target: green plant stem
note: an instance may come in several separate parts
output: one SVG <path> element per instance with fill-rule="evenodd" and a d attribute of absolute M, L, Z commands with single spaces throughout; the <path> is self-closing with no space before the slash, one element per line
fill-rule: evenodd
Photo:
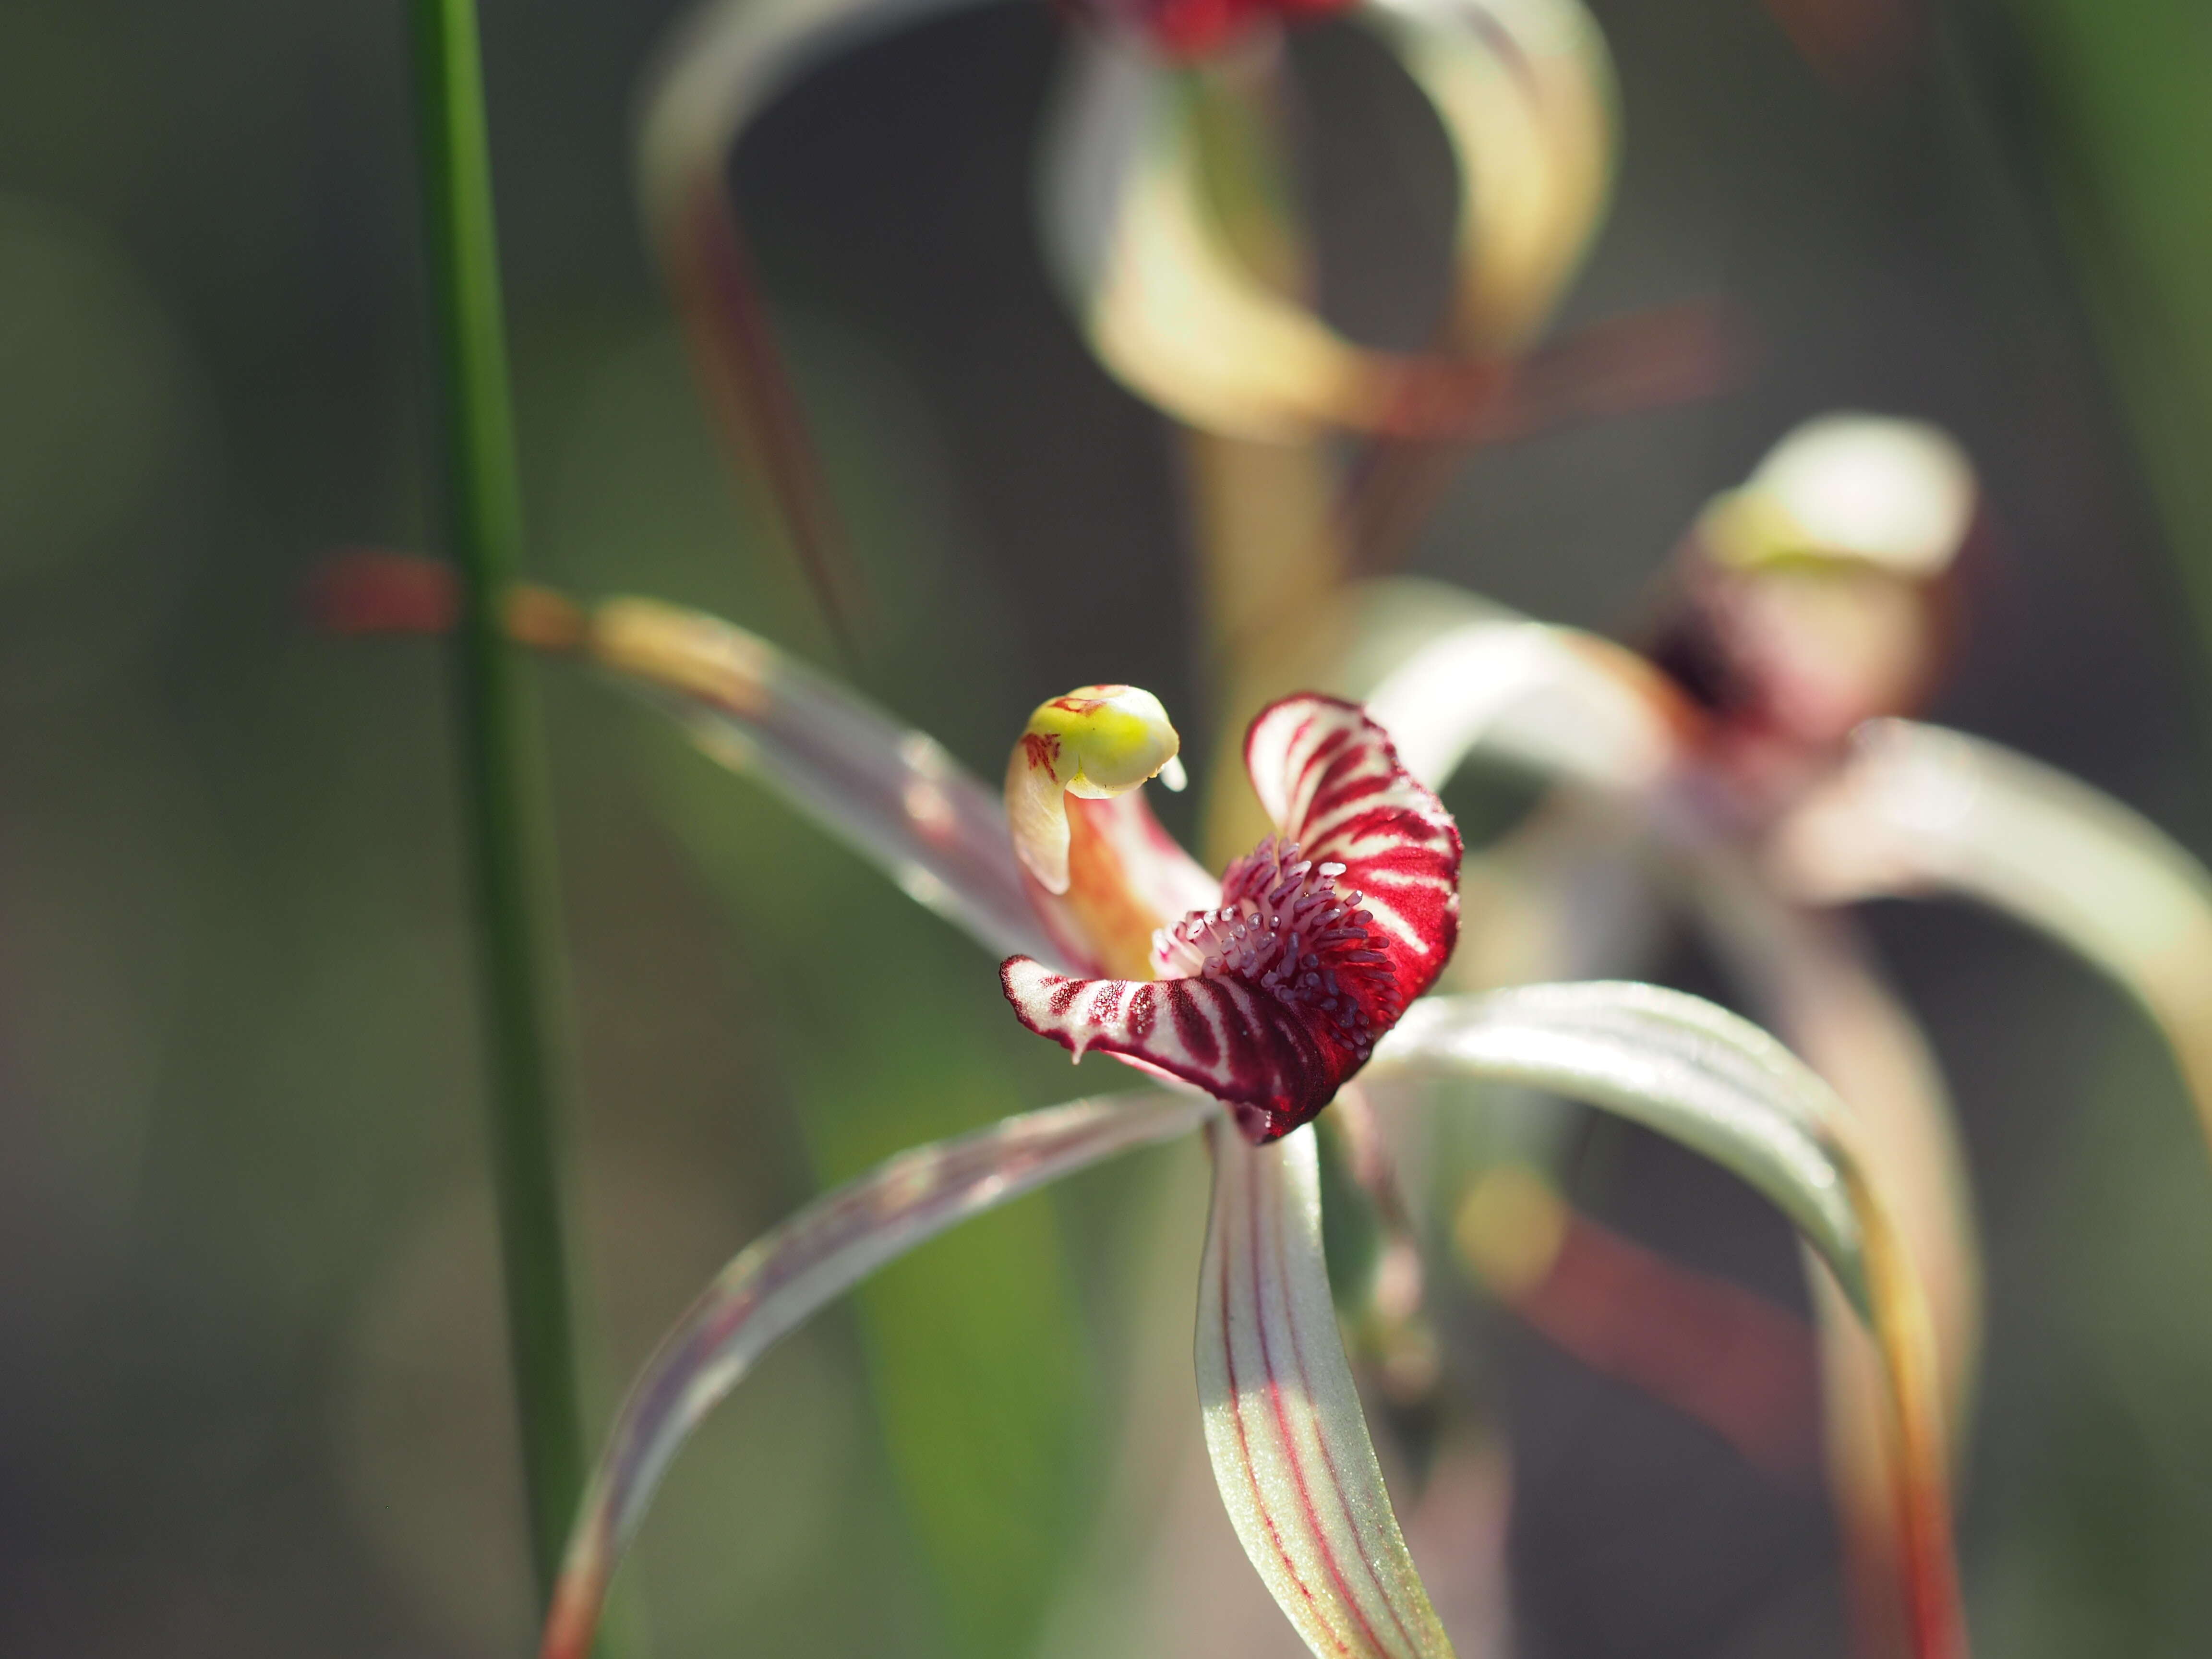
<path fill-rule="evenodd" d="M 526 686 L 501 623 L 501 599 L 520 574 L 521 518 L 507 377 L 477 26 L 473 0 L 414 0 L 420 163 L 442 404 L 447 532 L 462 598 L 456 641 L 463 793 L 478 933 L 493 1154 L 513 1376 L 521 1436 L 532 1552 L 541 1595 L 550 1588 L 581 1489 L 583 1447 L 561 1193 L 556 1056 L 559 1052 L 549 806 Z"/>

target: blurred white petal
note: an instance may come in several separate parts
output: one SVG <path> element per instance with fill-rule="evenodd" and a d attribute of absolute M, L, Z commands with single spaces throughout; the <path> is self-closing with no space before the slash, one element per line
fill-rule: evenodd
<path fill-rule="evenodd" d="M 1602 216 L 1609 191 L 1614 151 L 1614 86 L 1611 62 L 1597 25 L 1577 0 L 1374 0 L 1352 15 L 1384 40 L 1430 100 L 1444 129 L 1461 174 L 1464 198 L 1459 224 L 1459 267 L 1451 338 L 1461 349 L 1504 349 L 1524 343 L 1547 319 Z"/>
<path fill-rule="evenodd" d="M 2160 1025 L 2212 1134 L 2212 873 L 2140 814 L 2075 779 L 1990 742 L 1919 723 L 1888 720 L 1862 729 L 1849 760 L 1778 828 L 1770 847 L 1769 866 L 1778 882 L 1811 903 L 1839 903 L 1875 897 L 1948 894 L 1975 900 L 2022 921 L 2075 951 L 2140 1001 Z"/>
<path fill-rule="evenodd" d="M 1816 556 L 1864 562 L 1910 579 L 1932 579 L 1948 567 L 1964 541 L 1976 510 L 1978 487 L 1972 465 L 1954 440 L 1925 422 L 1845 412 L 1820 417 L 1799 426 L 1771 451 L 1742 488 L 1720 496 L 1700 520 L 1706 544 L 1722 561 L 1746 566 L 1776 558 Z"/>
<path fill-rule="evenodd" d="M 1458 356 L 1400 354 L 1363 347 L 1337 332 L 1316 311 L 1271 287 L 1240 260 L 1217 221 L 1204 184 L 1188 82 L 1133 44 L 1100 34 L 1072 40 L 1067 67 L 1049 113 L 1041 172 L 1041 222 L 1053 270 L 1100 361 L 1143 397 L 1197 428 L 1238 438 L 1290 441 L 1331 428 L 1449 432 L 1490 386 L 1466 374 L 1471 362 L 1522 344 L 1544 319 L 1576 265 L 1604 205 L 1612 161 L 1612 76 L 1600 34 L 1576 0 L 1381 0 L 1352 14 L 1374 30 L 1431 104 L 1455 156 L 1461 189 L 1451 313 L 1442 335 Z"/>
<path fill-rule="evenodd" d="M 1403 580 L 1369 585 L 1363 593 L 1361 632 L 1372 638 L 1355 646 L 1347 670 L 1372 717 L 1389 731 L 1404 763 L 1422 781 L 1437 787 L 1465 761 L 1478 755 L 1534 770 L 1547 777 L 1612 792 L 1638 791 L 1655 782 L 1678 758 L 1682 727 L 1679 696 L 1639 656 L 1595 635 L 1532 621 L 1431 583 Z"/>

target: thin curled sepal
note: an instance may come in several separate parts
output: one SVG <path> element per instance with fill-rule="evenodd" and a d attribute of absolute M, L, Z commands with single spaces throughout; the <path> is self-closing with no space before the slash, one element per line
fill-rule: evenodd
<path fill-rule="evenodd" d="M 759 635 L 721 618 L 654 599 L 618 597 L 592 604 L 530 583 L 511 589 L 505 607 L 506 632 L 520 646 L 588 660 L 682 726 L 702 750 L 729 769 L 754 775 L 890 877 L 909 896 L 962 927 L 991 952 L 1031 951 L 1082 965 L 1091 959 L 1060 917 L 1038 904 L 1012 850 L 1000 799 L 936 742 Z M 315 626 L 342 635 L 445 633 L 455 624 L 459 601 L 450 566 L 416 555 L 362 548 L 332 557 L 318 568 L 301 598 Z M 1109 841 L 1157 887 L 1170 887 L 1145 825 L 1114 824 Z"/>
<path fill-rule="evenodd" d="M 1191 912 L 1155 937 L 1150 980 L 1084 978 L 1055 973 L 1024 956 L 1002 964 L 1002 988 L 1023 1024 L 1079 1056 L 1094 1047 L 1194 1084 L 1231 1105 L 1243 1131 L 1257 1144 L 1279 1138 L 1312 1119 L 1367 1060 L 1376 1040 L 1437 978 L 1456 941 L 1461 837 L 1441 802 L 1401 765 L 1388 735 L 1354 703 L 1302 693 L 1265 708 L 1249 730 L 1245 755 L 1255 787 L 1279 832 L 1227 871 L 1218 905 Z"/>
<path fill-rule="evenodd" d="M 802 811 L 891 876 L 909 896 L 962 927 L 989 948 L 1042 950 L 1057 956 L 1062 949 L 1037 915 L 1008 848 L 1003 810 L 990 792 L 938 744 L 751 632 L 715 617 L 649 599 L 607 599 L 589 610 L 584 655 L 683 723 L 702 750 L 726 766 L 760 775 Z"/>
<path fill-rule="evenodd" d="M 811 1204 L 733 1258 L 665 1339 L 634 1383 L 602 1451 L 570 1538 L 541 1643 L 541 1659 L 586 1659 L 597 1631 L 609 1583 L 666 1469 L 692 1431 L 774 1343 L 881 1267 L 960 1222 L 1115 1154 L 1187 1133 L 1211 1113 L 1209 1103 L 1191 1096 L 1146 1094 L 1085 1100 L 1022 1115 L 963 1137 L 907 1151 Z"/>
<path fill-rule="evenodd" d="M 1195 1350 L 1204 1431 L 1212 1467 L 1234 1528 L 1255 1569 L 1309 1649 L 1330 1659 L 1447 1659 L 1454 1652 L 1405 1545 L 1382 1480 L 1339 1335 L 1322 1248 L 1317 1164 L 1310 1126 L 1259 1148 L 1215 1126 L 1213 1200 L 1200 1289 Z"/>
<path fill-rule="evenodd" d="M 1939 1372 L 1924 1290 L 1868 1160 L 1856 1147 L 1853 1117 L 1825 1083 L 1759 1028 L 1696 998 L 1646 985 L 1595 983 L 1528 987 L 1478 996 L 1427 998 L 1380 1048 L 1375 1063 L 1383 1070 L 1450 1072 L 1522 1083 L 1599 1105 L 1667 1135 L 1729 1169 L 1774 1203 L 1794 1224 L 1863 1321 L 1881 1356 L 1886 1395 L 1883 1427 L 1898 1513 L 1899 1592 L 1916 1659 L 1962 1659 L 1967 1650 L 1952 1534 L 1947 1435 Z"/>
<path fill-rule="evenodd" d="M 1595 981 L 1428 999 L 1382 1046 L 1376 1063 L 1383 1068 L 1462 1070 L 1553 1090 L 1629 1116 L 1721 1164 L 1773 1202 L 1831 1266 L 1857 1309 L 1867 1309 L 1859 1222 L 1844 1190 L 1838 1137 L 1844 1112 L 1825 1084 L 1760 1028 L 1696 997 L 1642 983 Z"/>
<path fill-rule="evenodd" d="M 1041 174 L 1042 217 L 1050 266 L 1096 355 L 1133 390 L 1182 420 L 1221 434 L 1285 442 L 1335 428 L 1403 436 L 1448 436 L 1480 428 L 1504 403 L 1497 360 L 1525 345 L 1551 311 L 1603 210 L 1613 151 L 1612 78 L 1600 34 L 1577 0 L 1368 0 L 1349 15 L 1376 34 L 1429 102 L 1456 161 L 1458 199 L 1450 319 L 1443 351 L 1415 355 L 1371 349 L 1345 336 L 1310 307 L 1261 280 L 1240 261 L 1206 185 L 1197 102 L 1147 54 L 1107 37 L 1076 40 L 1048 116 Z"/>
<path fill-rule="evenodd" d="M 2206 1136 L 2212 1139 L 2212 872 L 2144 817 L 2077 780 L 1990 741 L 1919 722 L 1886 719 L 1861 727 L 1847 760 L 1778 825 L 1769 843 L 1767 867 L 1789 892 L 1814 903 L 1945 894 L 1974 900 L 2027 923 L 2084 957 L 2137 1000 L 2159 1024 L 2192 1093 Z"/>
<path fill-rule="evenodd" d="M 659 53 L 660 69 L 647 87 L 639 131 L 638 186 L 653 245 L 683 319 L 696 376 L 739 471 L 762 477 L 776 519 L 831 629 L 848 649 L 870 619 L 872 593 L 854 555 L 799 392 L 781 347 L 775 311 L 758 278 L 727 173 L 732 160 L 757 118 L 794 85 L 831 60 L 877 38 L 978 3 L 981 0 L 705 0 L 671 32 Z"/>
<path fill-rule="evenodd" d="M 1545 778 L 1613 794 L 1650 790 L 1682 761 L 1700 720 L 1670 682 L 1638 655 L 1597 635 L 1531 619 L 1442 584 L 1411 577 L 1365 583 L 1359 592 L 1359 630 L 1348 688 L 1360 693 L 1370 715 L 1388 728 L 1407 769 L 1431 787 L 1441 787 L 1463 763 L 1480 757 L 1531 770 Z"/>

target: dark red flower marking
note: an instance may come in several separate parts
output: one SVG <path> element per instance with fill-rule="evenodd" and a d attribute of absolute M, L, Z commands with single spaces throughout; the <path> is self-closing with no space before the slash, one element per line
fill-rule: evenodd
<path fill-rule="evenodd" d="M 1056 766 L 1060 748 L 1060 740 L 1057 736 L 1048 733 L 1028 732 L 1020 740 L 1027 763 L 1032 770 L 1050 772 Z"/>
<path fill-rule="evenodd" d="M 1198 58 L 1215 50 L 1268 18 L 1287 21 L 1322 15 L 1346 9 L 1351 0 L 1073 0 L 1077 11 L 1102 16 L 1139 31 L 1161 51 L 1178 58 Z"/>
<path fill-rule="evenodd" d="M 1194 1083 L 1233 1105 L 1243 1132 L 1256 1143 L 1274 1139 L 1313 1118 L 1369 1057 L 1376 1041 L 1435 980 L 1456 940 L 1461 838 L 1437 798 L 1404 771 L 1384 732 L 1353 704 L 1307 694 L 1275 703 L 1256 718 L 1246 738 L 1247 768 L 1280 832 L 1229 868 L 1218 906 L 1192 912 L 1154 937 L 1154 981 L 1072 979 L 1018 956 L 1002 966 L 1002 986 L 1023 1023 L 1079 1054 L 1093 1047 Z"/>
<path fill-rule="evenodd" d="M 1092 688 L 1098 695 L 1086 697 L 1073 695 L 1052 699 L 1047 706 L 1078 714 L 1085 714 L 1102 707 L 1129 689 L 1126 684 L 1101 684 Z"/>

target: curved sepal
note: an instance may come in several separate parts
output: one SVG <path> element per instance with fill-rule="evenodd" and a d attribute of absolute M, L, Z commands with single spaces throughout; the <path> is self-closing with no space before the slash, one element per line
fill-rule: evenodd
<path fill-rule="evenodd" d="M 710 616 L 649 600 L 623 598 L 592 610 L 582 647 L 591 659 L 684 724 L 705 751 L 737 769 L 759 774 L 818 823 L 888 872 L 908 895 L 962 927 L 993 951 L 1024 951 L 1061 959 L 1064 944 L 1048 935 L 1024 888 L 1000 799 L 925 733 L 907 726 L 750 632 Z"/>
<path fill-rule="evenodd" d="M 1604 204 L 1612 155 L 1611 73 L 1597 30 L 1576 0 L 1379 0 L 1358 11 L 1431 103 L 1453 149 L 1462 189 L 1448 351 L 1426 356 L 1362 347 L 1255 276 L 1233 252 L 1207 196 L 1189 90 L 1150 54 L 1107 37 L 1074 41 L 1045 138 L 1041 218 L 1055 274 L 1101 362 L 1139 394 L 1191 424 L 1228 436 L 1291 441 L 1334 427 L 1401 435 L 1449 435 L 1500 395 L 1495 358 L 1524 342 L 1542 322 L 1574 268 Z"/>
<path fill-rule="evenodd" d="M 1876 897 L 1948 894 L 1976 901 L 2023 921 L 2079 954 L 2137 1000 L 2160 1025 L 2189 1086 L 2208 1137 L 2212 1139 L 2212 872 L 2144 817 L 2076 780 L 1993 743 L 1915 721 L 1882 720 L 1861 728 L 1846 763 L 1779 825 L 1770 844 L 1769 867 L 1787 890 L 1815 904 Z"/>
<path fill-rule="evenodd" d="M 1953 1549 L 1945 1415 L 1924 1296 L 1911 1257 L 1856 1139 L 1852 1116 L 1823 1082 L 1759 1028 L 1698 999 L 1650 986 L 1601 983 L 1533 987 L 1480 996 L 1430 998 L 1417 1006 L 1378 1048 L 1376 1064 L 1386 1069 L 1456 1072 L 1542 1087 L 1614 1111 L 1680 1142 L 1731 1170 L 1773 1202 L 1796 1227 L 1869 1328 L 1881 1353 L 1886 1392 L 1885 1441 L 1895 1474 L 1900 1589 L 1916 1659 L 1959 1659 L 1967 1650 Z"/>
<path fill-rule="evenodd" d="M 1982 1272 L 1972 1183 L 1954 1111 L 1925 1034 L 1873 964 L 1861 942 L 1833 916 L 1789 903 L 1740 860 L 1717 854 L 1695 866 L 1691 893 L 1705 936 L 1755 1013 L 1826 1081 L 1850 1107 L 1928 1292 L 1952 1424 L 1963 1426 L 1973 1385 L 1980 1340 Z"/>
<path fill-rule="evenodd" d="M 1845 919 L 1792 902 L 1734 852 L 1712 849 L 1692 867 L 1691 892 L 1704 933 L 1750 1009 L 1820 1073 L 1852 1109 L 1864 1154 L 1892 1201 L 1901 1241 L 1926 1292 L 1946 1425 L 1962 1435 L 1976 1388 L 1981 1338 L 1983 1279 L 1971 1182 L 1954 1111 L 1924 1033 L 1881 977 Z M 1882 1439 L 1886 1401 L 1880 1357 L 1857 1321 L 1829 1286 L 1817 1296 L 1831 1485 L 1851 1569 L 1847 1575 L 1863 1634 L 1896 1631 L 1903 1616 L 1894 1597 L 1896 1477 Z"/>
<path fill-rule="evenodd" d="M 590 1652 L 610 1580 L 670 1463 L 704 1416 L 734 1389 L 769 1346 L 879 1267 L 950 1227 L 1081 1168 L 1128 1150 L 1187 1133 L 1211 1112 L 1207 1103 L 1182 1095 L 1137 1095 L 1082 1101 L 1023 1115 L 957 1139 L 912 1149 L 817 1200 L 735 1257 L 670 1334 L 632 1387 L 602 1453 L 573 1530 L 542 1641 L 542 1659 L 585 1659 Z"/>
<path fill-rule="evenodd" d="M 1072 38 L 1048 112 L 1040 168 L 1040 223 L 1052 272 L 1096 357 L 1131 390 L 1173 416 L 1202 429 L 1237 437 L 1291 441 L 1336 424 L 1368 428 L 1383 420 L 1389 396 L 1378 364 L 1307 309 L 1275 291 L 1238 263 L 1215 220 L 1200 178 L 1192 89 L 1146 52 L 1094 33 Z"/>
<path fill-rule="evenodd" d="M 848 643 L 865 614 L 866 585 L 848 546 L 798 393 L 786 367 L 770 307 L 757 279 L 729 183 L 730 161 L 748 125 L 789 87 L 824 62 L 870 40 L 979 0 L 706 0 L 672 35 L 645 102 L 638 156 L 639 186 L 652 241 L 682 316 L 696 379 L 738 465 L 763 477 L 782 530 L 832 629 Z"/>
<path fill-rule="evenodd" d="M 1615 150 L 1615 82 L 1602 33 L 1579 0 L 1373 0 L 1353 15 L 1382 40 L 1437 111 L 1460 172 L 1462 194 L 1450 340 L 1460 350 L 1508 349 L 1522 344 L 1542 327 L 1575 271 L 1606 210 Z"/>
<path fill-rule="evenodd" d="M 647 95 L 639 143 L 640 186 L 648 213 L 665 232 L 683 212 L 701 181 L 720 179 L 732 150 L 752 120 L 805 75 L 837 56 L 878 37 L 920 24 L 938 15 L 981 3 L 983 0 L 708 0 L 690 14 L 663 47 L 661 72 Z"/>
<path fill-rule="evenodd" d="M 1440 787 L 1462 763 L 1480 753 L 1553 780 L 1617 793 L 1651 787 L 1680 759 L 1698 718 L 1669 683 L 1638 655 L 1598 636 L 1483 607 L 1455 607 L 1470 613 L 1409 641 L 1389 670 L 1375 680 L 1364 700 L 1370 714 L 1389 732 L 1408 770 L 1431 787 Z M 1424 599 L 1433 584 L 1405 584 Z"/>
<path fill-rule="evenodd" d="M 1199 1389 L 1207 1447 L 1225 1506 L 1248 1557 L 1313 1653 L 1335 1659 L 1448 1659 L 1453 1651 L 1407 1552 L 1379 1470 L 1336 1324 L 1322 1248 L 1317 1164 L 1311 1127 L 1256 1149 L 1220 1126 L 1213 1131 L 1214 1194 L 1200 1289 L 1196 1345 Z"/>
<path fill-rule="evenodd" d="M 1861 1226 L 1839 1170 L 1842 1113 L 1826 1086 L 1765 1032 L 1699 999 L 1645 984 L 1594 981 L 1431 999 L 1414 1009 L 1377 1050 L 1378 1070 L 1443 1067 L 1556 1091 L 1635 1119 L 1723 1165 L 1775 1203 L 1830 1265 L 1858 1305 L 1867 1305 Z"/>

